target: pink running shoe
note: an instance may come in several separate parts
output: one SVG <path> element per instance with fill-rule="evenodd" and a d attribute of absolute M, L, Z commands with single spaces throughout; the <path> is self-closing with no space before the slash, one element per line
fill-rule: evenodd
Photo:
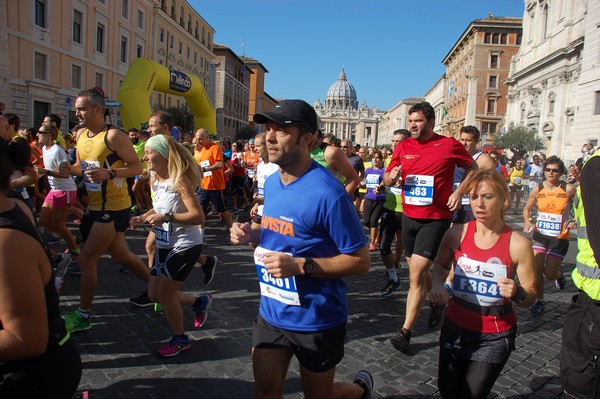
<path fill-rule="evenodd" d="M 196 315 L 195 317 L 194 324 L 195 327 L 198 328 L 202 327 L 205 323 L 207 319 L 207 310 L 211 305 L 213 301 L 212 295 L 209 294 L 199 297 L 201 300 L 201 305 L 197 307 L 192 307 L 192 308 Z"/>

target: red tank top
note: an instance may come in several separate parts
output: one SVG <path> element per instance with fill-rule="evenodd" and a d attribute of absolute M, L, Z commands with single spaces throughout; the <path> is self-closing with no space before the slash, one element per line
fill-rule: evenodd
<path fill-rule="evenodd" d="M 505 225 L 502 229 L 500 236 L 494 245 L 488 249 L 482 249 L 476 246 L 474 239 L 477 223 L 476 221 L 471 221 L 466 225 L 467 230 L 463 239 L 455 252 L 455 275 L 453 283 L 453 296 L 482 307 L 502 305 L 510 301 L 500 296 L 497 281 L 503 277 L 514 278 L 516 268 L 511 259 L 509 247 L 512 229 Z M 516 316 L 514 310 L 500 316 L 482 314 L 466 308 L 451 300 L 448 305 L 447 314 L 451 321 L 463 328 L 473 331 L 485 333 L 496 333 L 508 330 L 516 324 Z"/>

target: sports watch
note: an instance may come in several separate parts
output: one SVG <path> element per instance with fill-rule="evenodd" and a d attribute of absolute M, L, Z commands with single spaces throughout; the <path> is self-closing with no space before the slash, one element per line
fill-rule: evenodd
<path fill-rule="evenodd" d="M 302 266 L 305 278 L 306 277 L 310 277 L 315 271 L 315 265 L 312 258 L 306 258 Z"/>

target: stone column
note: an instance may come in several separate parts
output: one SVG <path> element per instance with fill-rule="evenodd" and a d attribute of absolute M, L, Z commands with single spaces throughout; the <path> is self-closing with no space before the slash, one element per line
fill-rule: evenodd
<path fill-rule="evenodd" d="M 475 118 L 476 111 L 477 91 L 477 77 L 470 75 L 472 76 L 468 76 L 467 102 L 465 118 L 465 125 L 471 125 L 475 126 L 476 121 Z"/>

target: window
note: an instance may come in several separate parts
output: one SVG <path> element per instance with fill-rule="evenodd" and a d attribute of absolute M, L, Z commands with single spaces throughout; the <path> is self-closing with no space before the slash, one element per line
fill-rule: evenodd
<path fill-rule="evenodd" d="M 498 88 L 498 76 L 494 75 L 490 75 L 488 81 L 488 88 L 492 88 L 494 89 Z"/>
<path fill-rule="evenodd" d="M 72 79 L 71 84 L 72 87 L 77 89 L 81 89 L 81 82 L 82 78 L 81 73 L 82 75 L 82 70 L 81 66 L 76 65 L 72 65 L 71 78 Z"/>
<path fill-rule="evenodd" d="M 164 28 L 160 28 L 160 42 L 163 43 L 164 43 L 165 37 L 165 32 Z"/>
<path fill-rule="evenodd" d="M 187 48 L 187 59 L 189 60 L 190 58 L 191 50 L 189 46 Z"/>
<path fill-rule="evenodd" d="M 491 33 L 485 33 L 484 36 L 484 43 L 488 43 L 487 44 L 491 43 Z"/>
<path fill-rule="evenodd" d="M 497 33 L 493 33 L 492 36 L 492 44 L 499 44 L 500 40 L 499 39 L 500 35 Z"/>
<path fill-rule="evenodd" d="M 549 22 L 548 8 L 548 5 L 547 4 L 543 7 L 542 16 L 543 25 L 542 38 L 545 40 L 548 34 Z"/>
<path fill-rule="evenodd" d="M 488 98 L 486 104 L 486 112 L 489 116 L 491 113 L 491 115 L 495 114 L 496 108 L 496 98 Z"/>
<path fill-rule="evenodd" d="M 504 33 L 500 35 L 500 44 L 507 44 L 507 34 Z"/>
<path fill-rule="evenodd" d="M 105 48 L 104 43 L 105 27 L 102 23 L 98 23 L 97 27 L 96 38 L 96 51 L 100 53 L 105 53 L 104 46 Z"/>
<path fill-rule="evenodd" d="M 34 8 L 35 8 L 34 12 L 35 24 L 36 25 L 40 27 L 45 28 L 47 27 L 46 18 L 46 0 L 35 0 Z"/>
<path fill-rule="evenodd" d="M 194 64 L 197 64 L 197 53 L 198 52 L 194 51 Z"/>
<path fill-rule="evenodd" d="M 595 94 L 595 105 L 594 114 L 596 115 L 600 115 L 600 91 L 596 91 Z"/>
<path fill-rule="evenodd" d="M 554 114 L 555 104 L 556 94 L 553 92 L 551 92 L 548 97 L 548 115 L 552 115 Z"/>
<path fill-rule="evenodd" d="M 128 19 L 129 17 L 129 0 L 122 0 L 122 16 L 124 19 Z"/>
<path fill-rule="evenodd" d="M 41 80 L 47 80 L 47 56 L 44 54 L 35 52 L 34 57 L 34 78 Z"/>
<path fill-rule="evenodd" d="M 143 10 L 138 10 L 137 17 L 137 22 L 138 28 L 143 30 L 144 28 L 144 14 Z"/>
<path fill-rule="evenodd" d="M 120 51 L 120 62 L 125 63 L 127 62 L 127 41 L 128 41 L 126 37 L 122 36 L 121 38 Z"/>
<path fill-rule="evenodd" d="M 172 50 L 174 47 L 174 36 L 172 35 L 170 35 L 170 42 L 169 46 Z"/>
<path fill-rule="evenodd" d="M 82 42 L 82 31 L 83 15 L 80 11 L 76 10 L 74 10 L 73 17 L 73 29 L 72 36 L 73 34 L 72 40 L 77 43 L 81 44 Z"/>
<path fill-rule="evenodd" d="M 179 41 L 179 53 L 181 56 L 183 49 L 183 45 L 182 41 Z"/>
<path fill-rule="evenodd" d="M 484 134 L 495 134 L 496 132 L 497 127 L 497 123 L 491 122 L 482 122 L 482 126 L 481 133 Z"/>
<path fill-rule="evenodd" d="M 516 35 L 516 45 L 521 45 L 522 39 L 522 33 L 521 35 L 520 33 Z"/>
<path fill-rule="evenodd" d="M 495 69 L 499 68 L 499 55 L 497 54 L 491 54 L 490 57 L 490 67 L 491 69 Z"/>
<path fill-rule="evenodd" d="M 98 87 L 104 87 L 104 83 L 103 74 L 101 73 L 96 72 L 95 75 L 95 86 Z"/>
<path fill-rule="evenodd" d="M 143 46 L 138 44 L 136 48 L 136 57 L 138 58 L 143 57 Z"/>

